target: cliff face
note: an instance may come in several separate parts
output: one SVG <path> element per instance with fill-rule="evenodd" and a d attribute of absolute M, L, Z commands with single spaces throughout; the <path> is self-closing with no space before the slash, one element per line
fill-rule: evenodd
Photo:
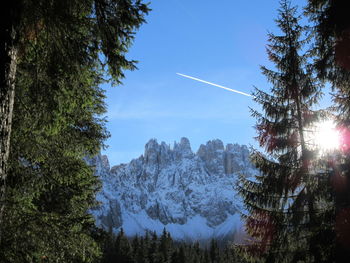
<path fill-rule="evenodd" d="M 102 189 L 96 196 L 101 205 L 92 211 L 98 224 L 104 228 L 117 230 L 122 227 L 127 235 L 142 234 L 147 230 L 161 232 L 164 227 L 177 239 L 205 239 L 232 235 L 241 228 L 238 211 L 241 205 L 234 189 L 238 174 L 249 176 L 256 172 L 249 161 L 249 152 L 247 147 L 236 144 L 228 144 L 225 148 L 221 140 L 213 140 L 201 145 L 197 153 L 193 153 L 188 138 L 182 138 L 180 142 L 171 147 L 163 142 L 159 144 L 154 138 L 146 144 L 144 154 L 127 164 L 123 164 L 109 168 L 107 156 L 98 156 L 88 162 L 95 167 L 95 172 L 102 180 Z"/>

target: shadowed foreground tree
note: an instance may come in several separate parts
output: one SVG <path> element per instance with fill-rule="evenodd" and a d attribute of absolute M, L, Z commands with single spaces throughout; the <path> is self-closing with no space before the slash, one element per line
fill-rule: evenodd
<path fill-rule="evenodd" d="M 281 35 L 269 34 L 269 43 L 267 51 L 270 60 L 274 65 L 277 71 L 272 70 L 262 67 L 262 72 L 272 85 L 269 94 L 261 90 L 256 90 L 254 94 L 254 100 L 260 104 L 264 113 L 252 109 L 253 116 L 257 119 L 256 127 L 258 134 L 257 139 L 262 147 L 266 149 L 266 154 L 256 151 L 251 156 L 253 162 L 260 172 L 252 181 L 241 176 L 239 190 L 244 200 L 248 214 L 244 216 L 246 223 L 246 230 L 252 239 L 250 244 L 238 248 L 251 262 L 326 262 L 333 257 L 333 246 L 332 223 L 334 212 L 332 206 L 332 196 L 329 187 L 330 173 L 318 158 L 316 154 L 317 150 L 309 143 L 308 132 L 324 113 L 312 109 L 321 96 L 320 85 L 313 75 L 308 64 L 308 55 L 301 53 L 308 39 L 302 40 L 301 38 L 306 29 L 298 24 L 299 17 L 296 16 L 296 8 L 290 6 L 290 1 L 282 0 L 279 12 L 279 16 L 276 22 L 281 31 Z"/>
<path fill-rule="evenodd" d="M 144 21 L 144 16 L 148 11 L 148 7 L 139 0 L 82 0 L 62 1 L 50 0 L 46 1 L 22 0 L 2 1 L 1 11 L 2 17 L 1 44 L 0 112 L 0 199 L 1 203 L 0 212 L 0 226 L 5 203 L 4 199 L 6 190 L 7 162 L 9 155 L 13 113 L 13 107 L 16 100 L 15 86 L 20 84 L 17 78 L 17 69 L 20 63 L 35 53 L 36 47 L 41 48 L 44 53 L 37 55 L 46 58 L 50 55 L 61 57 L 67 65 L 65 69 L 73 76 L 78 76 L 88 67 L 98 70 L 105 68 L 115 82 L 119 83 L 123 76 L 123 69 L 135 69 L 135 61 L 129 61 L 125 58 L 125 54 L 132 41 L 134 32 Z M 53 72 L 47 72 L 46 78 L 57 79 Z M 54 95 L 48 90 L 44 90 L 46 97 L 52 99 Z M 40 70 L 46 64 L 42 63 L 34 66 Z M 37 85 L 30 88 L 32 93 L 36 92 Z M 35 75 L 30 75 L 29 78 L 35 78 Z M 43 50 L 43 46 L 47 48 L 47 52 Z M 99 54 L 103 54 L 103 62 Z"/>
<path fill-rule="evenodd" d="M 9 157 L 10 145 L 10 138 L 12 125 L 13 107 L 14 100 L 15 80 L 18 51 L 18 36 L 14 29 L 18 27 L 20 14 L 19 1 L 8 1 L 8 3 L 2 2 L 1 10 L 2 24 L 0 34 L 1 43 L 0 48 L 0 68 L 1 72 L 0 81 L 0 225 L 1 225 L 4 206 L 5 183 L 7 175 L 7 162 Z M 0 241 L 1 239 L 1 228 L 0 230 Z"/>
<path fill-rule="evenodd" d="M 341 153 L 329 162 L 333 172 L 332 184 L 335 198 L 336 219 L 334 223 L 335 227 L 336 243 L 336 254 L 335 261 L 344 263 L 344 259 L 348 258 L 350 247 L 350 146 L 350 18 L 348 5 L 350 1 L 344 0 L 309 0 L 306 13 L 314 25 L 315 43 L 313 51 L 316 58 L 315 67 L 318 72 L 318 77 L 323 80 L 331 82 L 333 93 L 333 100 L 337 109 L 338 115 L 336 119 L 341 136 Z"/>
<path fill-rule="evenodd" d="M 51 0 L 39 1 L 23 0 L 13 1 L 15 5 L 3 10 L 9 12 L 8 30 L 9 38 L 2 43 L 9 49 L 16 50 L 16 58 L 7 53 L 2 64 L 6 71 L 2 75 L 6 81 L 1 83 L 1 92 L 12 92 L 9 100 L 2 96 L 0 101 L 2 109 L 6 103 L 9 112 L 2 112 L 1 120 L 8 133 L 0 139 L 8 141 L 9 131 L 12 127 L 11 140 L 9 157 L 7 166 L 6 160 L 2 159 L 0 194 L 2 215 L 0 217 L 0 257 L 2 262 L 38 262 L 43 258 L 50 262 L 92 262 L 99 254 L 99 248 L 91 236 L 94 222 L 88 211 L 94 204 L 94 196 L 99 184 L 91 168 L 83 161 L 84 156 L 97 154 L 108 134 L 100 116 L 105 110 L 103 91 L 98 86 L 105 81 L 103 77 L 109 74 L 116 85 L 123 77 L 123 70 L 135 68 L 135 61 L 128 61 L 124 56 L 132 42 L 135 30 L 143 23 L 149 8 L 140 1 L 124 0 Z M 13 64 L 17 67 L 16 75 L 10 75 L 6 69 Z M 12 121 L 9 115 L 14 104 Z M 8 154 L 1 145 L 1 154 Z M 13 77 L 10 86 L 8 80 Z"/>

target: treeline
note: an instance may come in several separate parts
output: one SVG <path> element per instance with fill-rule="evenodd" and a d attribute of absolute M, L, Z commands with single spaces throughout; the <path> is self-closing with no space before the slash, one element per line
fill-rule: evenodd
<path fill-rule="evenodd" d="M 229 263 L 243 263 L 243 261 L 239 259 L 232 246 L 228 245 L 224 248 L 219 248 L 217 241 L 213 239 L 207 247 L 203 248 L 200 246 L 199 242 L 193 243 L 178 242 L 173 240 L 169 232 L 164 229 L 162 235 L 158 237 L 155 232 L 146 234 L 145 236 L 136 236 L 132 238 L 127 238 L 122 230 L 117 234 L 102 232 L 100 238 L 103 248 L 103 254 L 101 263 L 166 263 Z"/>

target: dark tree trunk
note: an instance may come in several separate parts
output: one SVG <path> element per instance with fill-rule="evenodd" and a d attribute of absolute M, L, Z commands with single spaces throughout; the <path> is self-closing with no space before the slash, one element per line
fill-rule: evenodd
<path fill-rule="evenodd" d="M 0 240 L 1 242 L 2 233 L 1 228 L 3 220 L 3 216 L 5 205 L 6 180 L 7 174 L 7 164 L 9 156 L 10 146 L 10 141 L 12 121 L 14 101 L 16 68 L 17 64 L 18 48 L 17 44 L 19 19 L 20 1 L 16 0 L 11 1 L 4 1 L 1 5 L 1 11 L 2 23 L 0 37 L 1 41 L 0 54 L 0 68 L 1 72 L 0 83 Z"/>

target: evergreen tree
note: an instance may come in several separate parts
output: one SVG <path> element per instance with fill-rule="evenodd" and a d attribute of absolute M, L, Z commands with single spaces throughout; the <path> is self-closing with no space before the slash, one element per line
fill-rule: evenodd
<path fill-rule="evenodd" d="M 337 113 L 337 124 L 341 137 L 341 150 L 338 156 L 329 160 L 329 166 L 333 170 L 332 181 L 333 190 L 335 197 L 336 220 L 334 220 L 334 227 L 336 239 L 335 261 L 343 263 L 343 259 L 348 256 L 348 252 L 350 248 L 350 162 L 350 84 L 350 18 L 348 12 L 348 1 L 344 0 L 309 0 L 306 13 L 314 24 L 315 46 L 314 44 L 315 65 L 320 79 L 331 82 L 333 92 L 333 99 Z"/>
<path fill-rule="evenodd" d="M 212 263 L 216 263 L 220 262 L 219 251 L 218 244 L 217 246 L 217 241 L 213 239 L 212 239 L 210 243 L 210 247 L 209 251 L 210 259 Z"/>
<path fill-rule="evenodd" d="M 165 228 L 164 227 L 162 234 L 160 238 L 159 251 L 160 253 L 162 258 L 162 262 L 170 262 L 171 248 L 172 247 L 171 238 L 170 234 L 167 232 Z"/>
<path fill-rule="evenodd" d="M 193 259 L 193 263 L 201 263 L 202 261 L 202 249 L 201 251 L 200 246 L 198 240 L 193 246 L 192 251 Z"/>
<path fill-rule="evenodd" d="M 244 261 L 237 257 L 234 253 L 233 249 L 228 247 L 224 249 L 219 249 L 217 240 L 212 239 L 209 246 L 210 250 L 209 252 L 207 248 L 201 248 L 198 241 L 193 244 L 181 241 L 173 241 L 169 233 L 164 230 L 161 236 L 159 238 L 154 231 L 150 239 L 147 233 L 145 237 L 134 237 L 130 243 L 122 230 L 116 237 L 110 231 L 109 235 L 102 230 L 98 230 L 100 231 L 98 239 L 100 240 L 104 238 L 104 246 L 103 255 L 101 263 L 127 262 L 150 263 L 148 262 L 167 263 L 212 263 L 216 262 L 227 263 L 243 263 Z M 164 257 L 164 250 L 162 249 L 164 240 L 168 240 L 167 247 L 168 258 Z"/>
<path fill-rule="evenodd" d="M 205 263 L 209 263 L 210 261 L 209 253 L 206 247 L 204 251 L 203 262 Z"/>
<path fill-rule="evenodd" d="M 5 122 L 12 127 L 10 153 L 7 166 L 1 174 L 0 191 L 1 206 L 7 204 L 0 216 L 0 258 L 5 262 L 33 262 L 44 258 L 52 262 L 91 262 L 100 256 L 99 247 L 91 236 L 94 226 L 94 221 L 88 211 L 95 203 L 94 195 L 99 186 L 98 180 L 93 174 L 93 169 L 82 159 L 88 155 L 96 155 L 108 134 L 104 126 L 104 121 L 100 116 L 105 110 L 103 91 L 99 87 L 108 72 L 117 84 L 123 76 L 122 69 L 134 69 L 134 62 L 126 60 L 124 56 L 133 38 L 133 33 L 144 20 L 144 14 L 148 11 L 147 7 L 139 1 L 122 0 L 118 1 L 101 0 L 89 1 L 39 1 L 24 0 L 15 2 L 19 8 L 11 11 L 19 17 L 17 22 L 9 21 L 12 32 L 11 38 L 16 35 L 16 43 L 5 42 L 13 49 L 18 50 L 18 59 L 10 58 L 8 63 L 14 63 L 17 67 L 14 86 L 1 86 L 1 91 L 11 88 L 15 89 L 16 99 L 9 104 L 14 102 L 13 119 Z M 1 123 L 8 117 L 7 113 L 1 116 Z M 5 179 L 7 187 L 4 201 Z"/>
<path fill-rule="evenodd" d="M 92 217 L 88 214 L 88 210 L 95 202 L 94 195 L 98 188 L 99 183 L 92 170 L 83 159 L 84 155 L 95 154 L 102 142 L 108 136 L 102 120 L 96 116 L 104 112 L 103 95 L 102 91 L 98 86 L 100 82 L 98 73 L 88 68 L 79 71 L 81 75 L 73 77 L 66 68 L 71 66 L 65 63 L 66 58 L 58 55 L 55 49 L 47 50 L 47 56 L 39 57 L 40 49 L 47 49 L 38 42 L 37 46 L 33 46 L 34 50 L 27 50 L 32 54 L 25 57 L 18 66 L 18 70 L 16 90 L 18 100 L 15 106 L 12 138 L 13 144 L 10 157 L 7 186 L 7 208 L 4 212 L 6 216 L 1 224 L 3 236 L 0 253 L 4 253 L 3 258 L 19 257 L 19 262 L 26 262 L 28 257 L 47 257 L 51 260 L 73 261 L 77 262 L 93 260 L 98 254 L 98 248 L 88 234 L 94 223 Z M 40 70 L 31 81 L 27 81 L 37 68 L 32 65 L 46 64 L 46 69 Z M 48 75 L 54 74 L 57 78 L 52 78 Z M 53 97 L 47 96 L 47 91 Z"/>
<path fill-rule="evenodd" d="M 5 207 L 6 179 L 8 175 L 8 158 L 15 160 L 18 156 L 9 157 L 11 144 L 16 145 L 23 142 L 12 140 L 21 136 L 11 134 L 12 126 L 15 121 L 12 116 L 26 115 L 26 111 L 20 111 L 21 107 L 32 107 L 25 104 L 26 100 L 22 97 L 17 99 L 17 95 L 26 94 L 31 95 L 31 99 L 38 103 L 37 111 L 41 105 L 41 110 L 46 112 L 41 112 L 31 120 L 35 125 L 38 120 L 43 121 L 44 125 L 49 125 L 55 131 L 65 129 L 71 125 L 73 103 L 80 103 L 71 97 L 77 94 L 81 97 L 92 95 L 84 89 L 79 91 L 78 87 L 90 84 L 94 87 L 101 79 L 104 73 L 109 73 L 117 84 L 123 76 L 123 69 L 135 69 L 135 61 L 128 61 L 125 56 L 134 36 L 134 32 L 144 21 L 144 16 L 148 11 L 147 6 L 140 1 L 126 0 L 59 0 L 15 0 L 3 2 L 1 10 L 4 23 L 1 32 L 1 51 L 0 127 L 0 240 L 3 235 L 3 213 Z M 43 134 L 32 139 L 43 140 L 48 139 L 47 135 Z M 25 154 L 21 153 L 23 158 L 30 159 Z M 86 105 L 82 103 L 81 107 L 85 109 Z M 50 132 L 44 128 L 43 132 Z M 98 114 L 98 108 L 95 113 L 90 114 Z M 84 149 L 86 153 L 90 149 Z M 96 122 L 95 126 L 101 125 Z"/>
<path fill-rule="evenodd" d="M 115 244 L 116 256 L 115 261 L 122 263 L 132 263 L 134 262 L 133 257 L 133 251 L 131 246 L 130 245 L 129 241 L 125 235 L 123 229 L 121 229 L 121 230 L 117 236 L 116 239 Z"/>
<path fill-rule="evenodd" d="M 180 246 L 178 251 L 178 255 L 177 262 L 181 262 L 184 263 L 188 262 L 187 259 L 185 250 L 185 246 L 183 244 L 181 245 Z"/>
<path fill-rule="evenodd" d="M 176 263 L 179 262 L 178 255 L 178 251 L 176 250 L 174 250 L 171 256 L 171 261 L 172 263 Z"/>
<path fill-rule="evenodd" d="M 314 111 L 313 106 L 318 100 L 320 96 L 320 85 L 313 76 L 308 64 L 308 55 L 299 55 L 307 40 L 301 40 L 301 34 L 306 30 L 298 24 L 299 17 L 296 17 L 296 8 L 290 6 L 290 1 L 280 1 L 279 17 L 276 22 L 283 35 L 269 34 L 269 43 L 267 51 L 270 61 L 274 63 L 277 72 L 262 66 L 262 72 L 272 85 L 271 94 L 255 89 L 254 100 L 260 104 L 265 113 L 252 110 L 253 116 L 258 119 L 256 127 L 258 134 L 257 139 L 262 147 L 266 149 L 266 155 L 256 151 L 250 156 L 261 173 L 252 181 L 241 176 L 239 189 L 249 214 L 244 216 L 246 220 L 246 230 L 252 238 L 252 244 L 245 247 L 240 247 L 241 251 L 245 251 L 247 258 L 252 261 L 281 262 L 325 262 L 332 257 L 332 245 L 331 224 L 333 213 L 332 204 L 332 197 L 329 187 L 329 171 L 322 166 L 316 156 L 316 150 L 308 141 L 307 134 L 315 122 L 322 117 L 322 112 Z M 328 235 L 329 241 L 324 240 Z"/>
<path fill-rule="evenodd" d="M 158 241 L 158 237 L 155 231 L 151 234 L 151 238 L 148 252 L 149 262 L 152 263 L 156 263 L 160 261 L 159 247 Z"/>
<path fill-rule="evenodd" d="M 102 245 L 102 251 L 103 255 L 101 259 L 101 263 L 108 263 L 115 262 L 117 257 L 117 252 L 115 248 L 115 244 L 116 238 L 112 231 L 108 231 L 110 232 L 106 233 L 104 239 L 101 241 Z"/>
<path fill-rule="evenodd" d="M 133 249 L 136 254 L 135 257 L 135 261 L 138 263 L 148 263 L 148 245 L 149 245 L 145 239 L 141 237 L 139 244 L 140 245 L 136 248 L 133 244 Z"/>
<path fill-rule="evenodd" d="M 3 18 L 2 25 L 0 32 L 0 68 L 1 72 L 0 81 L 0 226 L 2 223 L 6 188 L 7 166 L 10 150 L 10 142 L 12 126 L 13 109 L 15 90 L 15 79 L 17 67 L 19 37 L 16 33 L 16 28 L 18 28 L 20 23 L 20 1 L 9 1 L 5 3 L 3 2 L 1 6 L 1 17 Z M 2 233 L 0 227 L 0 243 L 1 241 Z"/>
<path fill-rule="evenodd" d="M 347 9 L 348 5 L 348 0 L 309 0 L 306 9 L 306 14 L 314 25 L 315 49 L 314 49 L 317 60 L 316 67 L 319 72 L 319 77 L 323 79 L 328 77 L 331 81 L 338 77 L 336 74 L 342 72 L 338 70 L 342 69 L 348 72 L 350 71 L 350 52 L 349 48 L 350 38 L 350 20 Z"/>
<path fill-rule="evenodd" d="M 142 253 L 139 252 L 142 251 L 142 250 L 139 237 L 138 236 L 137 234 L 132 240 L 131 244 L 133 255 L 134 262 L 138 262 L 137 260 L 137 256 Z"/>

